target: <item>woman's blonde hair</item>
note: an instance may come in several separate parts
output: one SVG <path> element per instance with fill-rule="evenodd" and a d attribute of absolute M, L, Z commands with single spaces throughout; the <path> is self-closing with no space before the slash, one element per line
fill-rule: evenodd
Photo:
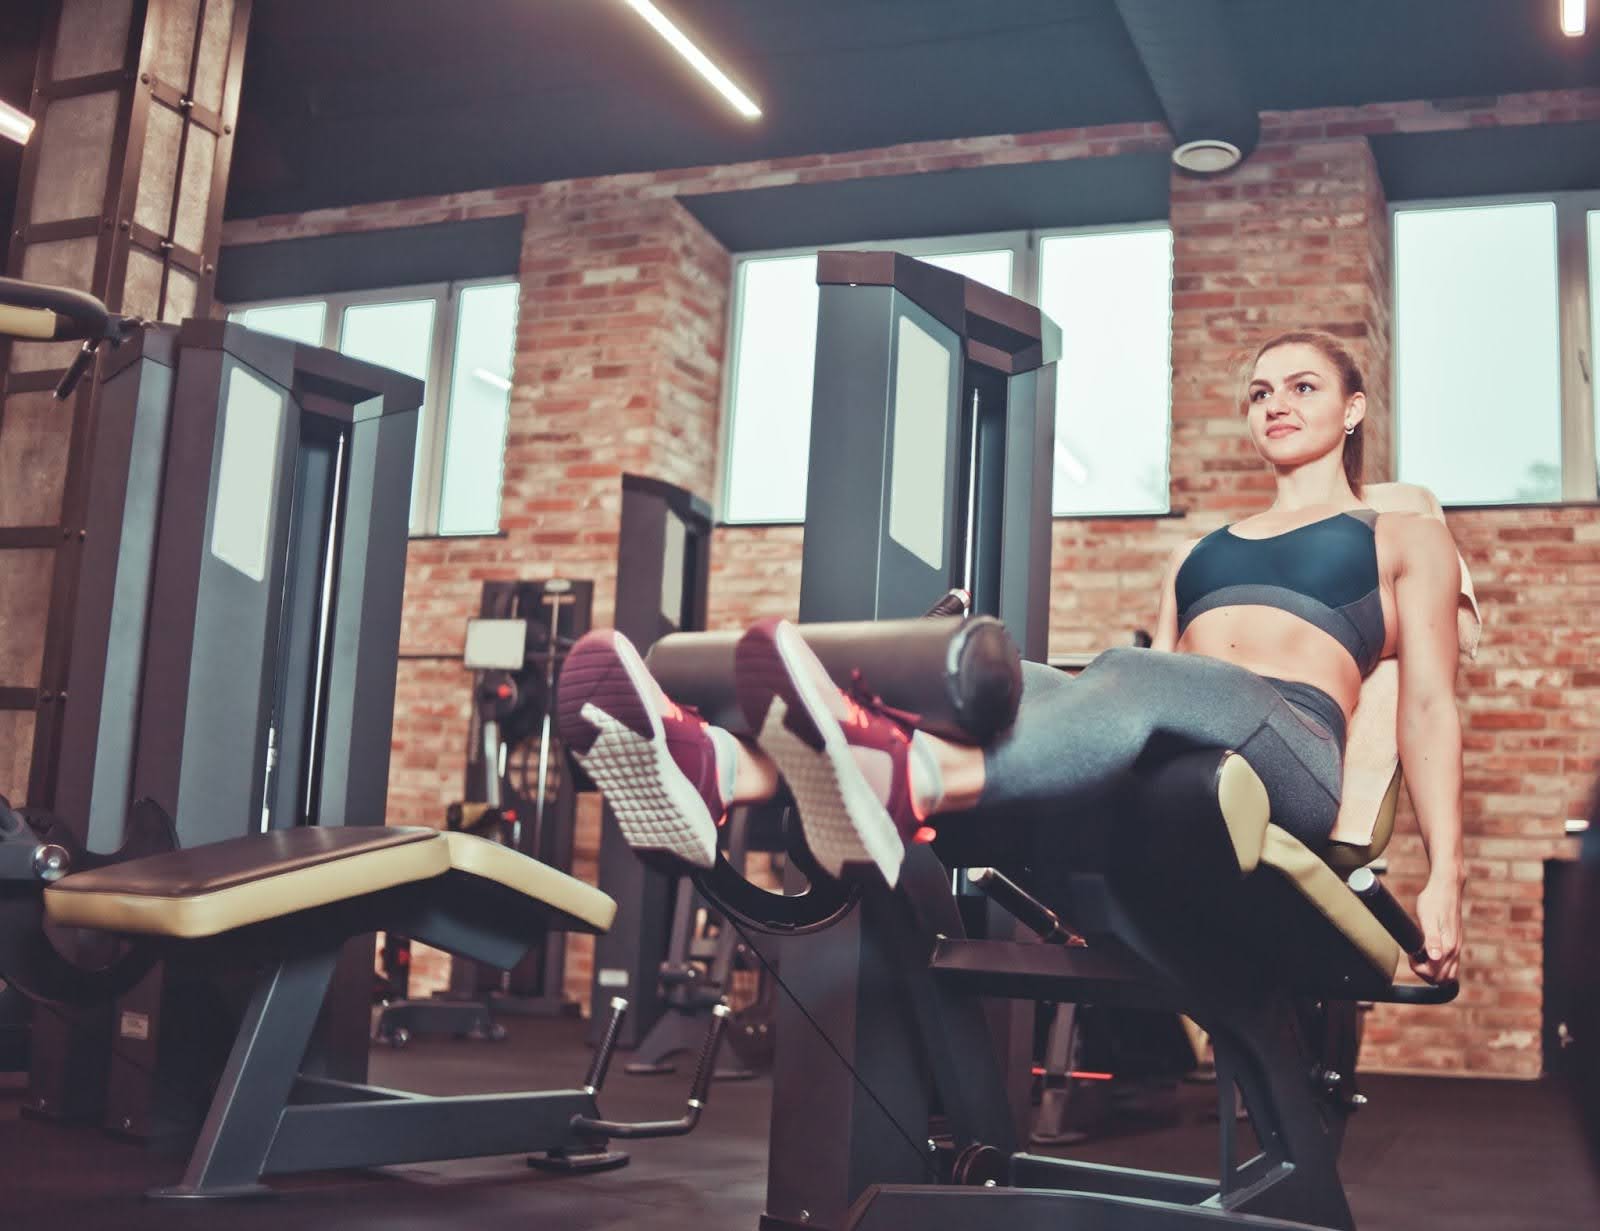
<path fill-rule="evenodd" d="M 1283 345 L 1299 343 L 1315 347 L 1335 368 L 1345 399 L 1365 391 L 1364 378 L 1360 367 L 1351 353 L 1338 339 L 1324 332 L 1312 330 L 1292 330 L 1277 334 L 1261 344 L 1242 372 L 1240 402 L 1241 411 L 1248 410 L 1248 388 L 1256 365 L 1264 354 Z M 1353 490 L 1360 494 L 1364 461 L 1364 422 L 1357 424 L 1354 431 L 1345 438 L 1342 457 L 1344 472 Z"/>

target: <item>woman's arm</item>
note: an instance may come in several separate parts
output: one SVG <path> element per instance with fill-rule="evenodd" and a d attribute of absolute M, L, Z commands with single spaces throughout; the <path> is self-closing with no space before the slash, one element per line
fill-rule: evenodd
<path fill-rule="evenodd" d="M 1462 841 L 1462 759 L 1460 722 L 1455 700 L 1458 641 L 1456 614 L 1460 580 L 1457 552 L 1447 527 L 1433 518 L 1395 515 L 1383 518 L 1395 566 L 1394 586 L 1398 624 L 1398 746 L 1403 772 L 1429 858 L 1430 874 L 1416 905 L 1425 940 L 1427 961 L 1412 963 L 1419 974 L 1433 982 L 1456 978 L 1459 961 L 1464 864 Z"/>
<path fill-rule="evenodd" d="M 1177 607 L 1175 595 L 1175 581 L 1177 573 L 1198 540 L 1190 540 L 1181 544 L 1170 553 L 1162 587 L 1156 624 L 1152 637 L 1152 649 L 1171 652 L 1175 650 L 1179 636 Z"/>

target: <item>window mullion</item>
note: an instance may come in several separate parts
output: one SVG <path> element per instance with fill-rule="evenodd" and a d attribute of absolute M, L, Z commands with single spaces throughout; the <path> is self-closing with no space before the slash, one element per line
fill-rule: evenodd
<path fill-rule="evenodd" d="M 454 353 L 457 286 L 450 283 L 436 298 L 434 348 L 427 385 L 427 431 L 417 441 L 417 448 L 424 451 L 424 473 L 421 487 L 424 507 L 422 534 L 437 534 L 440 530 L 445 445 Z"/>
<path fill-rule="evenodd" d="M 1562 483 L 1564 500 L 1593 501 L 1600 492 L 1596 474 L 1595 405 L 1592 383 L 1591 328 L 1591 296 L 1588 282 L 1587 217 L 1581 201 L 1566 198 L 1557 203 L 1558 265 L 1562 422 Z"/>

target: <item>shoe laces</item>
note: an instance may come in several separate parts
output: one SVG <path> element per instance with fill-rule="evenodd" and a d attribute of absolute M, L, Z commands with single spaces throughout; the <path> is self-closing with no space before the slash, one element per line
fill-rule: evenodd
<path fill-rule="evenodd" d="M 914 712 L 889 705 L 868 686 L 864 675 L 859 668 L 852 668 L 850 681 L 844 692 L 858 710 L 886 718 L 898 728 L 901 734 L 908 737 L 919 723 L 922 716 Z"/>
<path fill-rule="evenodd" d="M 671 718 L 678 721 L 689 719 L 702 723 L 706 722 L 700 710 L 695 706 L 678 702 L 662 693 L 666 707 L 662 712 L 664 717 Z"/>

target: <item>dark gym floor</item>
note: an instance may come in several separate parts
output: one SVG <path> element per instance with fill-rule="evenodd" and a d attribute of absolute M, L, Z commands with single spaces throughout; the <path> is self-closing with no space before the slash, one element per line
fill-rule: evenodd
<path fill-rule="evenodd" d="M 0 1083 L 0 1226 L 18 1231 L 268 1228 L 410 1231 L 569 1229 L 649 1228 L 653 1231 L 754 1231 L 763 1204 L 770 1083 L 719 1083 L 699 1129 L 689 1138 L 631 1143 L 632 1164 L 623 1170 L 585 1177 L 553 1177 L 531 1172 L 515 1157 L 319 1176 L 278 1183 L 277 1201 L 194 1207 L 144 1202 L 144 1189 L 177 1180 L 184 1161 L 110 1138 L 93 1129 L 39 1123 L 19 1117 L 20 1091 Z M 1361 1231 L 1571 1231 L 1600 1227 L 1600 1198 L 1560 1090 L 1546 1084 L 1371 1076 L 1363 1085 L 1372 1103 L 1351 1122 L 1342 1170 Z M 439 1093 L 576 1085 L 588 1062 L 579 1023 L 510 1021 L 511 1039 L 500 1044 L 418 1039 L 404 1052 L 374 1051 L 373 1082 Z M 1194 1085 L 1180 1089 L 1177 1106 L 1148 1121 L 1124 1120 L 1113 1137 L 1069 1151 L 1076 1158 L 1215 1175 L 1215 1123 L 1205 1119 L 1212 1092 Z M 687 1077 L 631 1078 L 616 1068 L 603 1096 L 605 1114 L 627 1118 L 676 1117 Z"/>

